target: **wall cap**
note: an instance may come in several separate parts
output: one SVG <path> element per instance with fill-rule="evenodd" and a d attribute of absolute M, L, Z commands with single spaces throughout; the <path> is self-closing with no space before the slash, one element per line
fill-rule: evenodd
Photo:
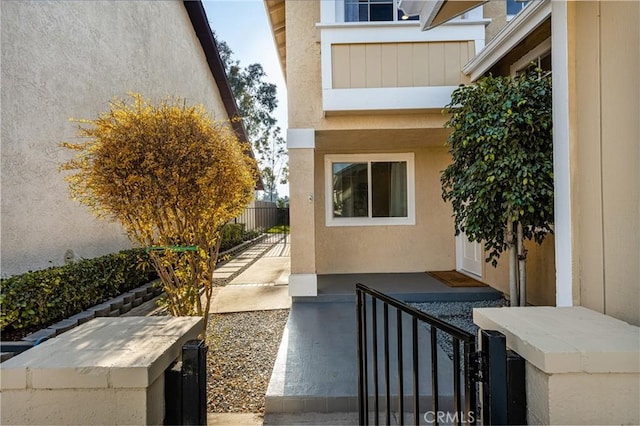
<path fill-rule="evenodd" d="M 640 328 L 606 315 L 579 306 L 577 307 L 533 307 L 487 308 L 474 309 L 473 316 L 474 322 L 482 329 L 499 331 L 506 335 L 508 347 L 516 352 L 536 367 L 548 374 L 563 373 L 640 373 Z"/>
<path fill-rule="evenodd" d="M 202 329 L 202 317 L 123 317 L 117 318 L 96 318 L 65 333 L 30 349 L 0 364 L 0 392 L 12 389 L 87 389 L 110 388 L 147 388 L 160 376 L 173 361 L 180 357 L 182 345 L 188 340 L 196 338 Z"/>

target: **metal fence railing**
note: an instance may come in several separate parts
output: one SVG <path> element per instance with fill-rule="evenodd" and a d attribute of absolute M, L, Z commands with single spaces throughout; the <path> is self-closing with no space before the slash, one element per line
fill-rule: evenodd
<path fill-rule="evenodd" d="M 485 425 L 500 424 L 527 424 L 525 372 L 525 360 L 517 354 L 507 349 L 505 336 L 498 331 L 480 330 L 480 348 L 476 348 L 476 336 L 440 319 L 418 310 L 403 302 L 361 284 L 356 284 L 356 309 L 359 420 L 361 425 L 393 423 L 401 425 L 406 423 L 435 425 L 442 424 L 475 424 L 480 421 Z M 478 394 L 481 383 L 482 395 Z"/>
<path fill-rule="evenodd" d="M 391 424 L 392 412 L 396 413 L 395 423 L 403 425 L 408 418 L 414 424 L 426 423 L 433 424 L 445 423 L 464 424 L 476 424 L 476 378 L 472 370 L 472 355 L 475 351 L 475 339 L 474 335 L 416 309 L 402 302 L 361 284 L 357 284 L 356 291 L 358 342 L 358 387 L 360 424 Z M 442 383 L 439 373 L 440 364 L 445 361 L 438 357 L 438 334 L 451 339 L 452 347 L 452 371 L 450 385 Z M 430 364 L 430 389 L 422 389 L 426 374 L 421 374 L 421 366 Z M 419 333 L 428 333 L 428 343 L 421 347 Z M 448 390 L 444 396 L 442 391 L 445 386 Z M 428 327 L 418 327 L 425 323 Z"/>

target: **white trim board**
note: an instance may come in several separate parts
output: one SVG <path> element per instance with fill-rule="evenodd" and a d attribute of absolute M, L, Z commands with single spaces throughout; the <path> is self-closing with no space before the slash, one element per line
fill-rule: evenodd
<path fill-rule="evenodd" d="M 359 111 L 394 110 L 398 111 L 407 110 L 436 109 L 440 110 L 451 102 L 451 95 L 458 86 L 431 86 L 427 87 L 410 87 L 376 88 L 334 89 L 323 89 L 323 111 L 328 112 Z"/>
<path fill-rule="evenodd" d="M 552 56 L 553 102 L 552 106 L 554 127 L 553 132 L 554 192 L 555 252 L 556 276 L 556 306 L 561 307 L 573 306 L 573 251 L 572 207 L 570 147 L 571 138 L 569 108 L 569 69 L 567 7 L 565 2 L 553 1 L 552 36 Z"/>
<path fill-rule="evenodd" d="M 317 296 L 317 274 L 313 273 L 314 274 L 291 274 L 289 277 L 289 282 L 288 286 L 289 292 L 289 296 L 295 297 L 302 296 L 310 296 L 314 297 Z"/>
<path fill-rule="evenodd" d="M 315 129 L 311 128 L 288 128 L 287 131 L 287 149 L 294 149 L 315 148 Z"/>

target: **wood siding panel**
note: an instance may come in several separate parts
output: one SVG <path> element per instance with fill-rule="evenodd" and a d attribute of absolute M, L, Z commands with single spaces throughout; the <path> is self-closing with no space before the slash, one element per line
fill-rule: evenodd
<path fill-rule="evenodd" d="M 332 75 L 333 87 L 337 89 L 346 88 L 350 88 L 350 58 L 349 60 L 350 52 L 350 45 L 332 45 L 332 54 L 333 64 Z"/>
<path fill-rule="evenodd" d="M 353 44 L 350 49 L 350 74 L 351 88 L 366 88 L 366 46 L 362 44 Z"/>
<path fill-rule="evenodd" d="M 444 74 L 445 85 L 455 85 L 459 84 L 460 78 L 460 71 L 462 67 L 460 60 L 460 43 L 446 43 L 444 46 L 444 65 L 445 69 Z"/>
<path fill-rule="evenodd" d="M 366 87 L 371 88 L 382 87 L 382 69 L 381 52 L 382 48 L 380 44 L 366 44 Z"/>
<path fill-rule="evenodd" d="M 427 71 L 428 67 L 428 45 L 425 43 L 412 43 L 413 57 L 413 80 L 414 86 L 419 87 L 424 86 L 428 86 L 428 75 Z"/>
<path fill-rule="evenodd" d="M 461 68 L 465 66 L 468 62 L 468 46 L 465 44 L 461 44 L 460 47 L 459 52 L 459 56 L 461 67 Z M 464 75 L 460 69 L 458 73 L 458 80 L 461 82 L 466 82 L 465 79 Z"/>
<path fill-rule="evenodd" d="M 381 57 L 382 79 L 381 87 L 397 87 L 397 44 L 387 43 L 381 45 Z"/>
<path fill-rule="evenodd" d="M 397 64 L 396 62 L 397 70 L 397 87 L 410 87 L 415 86 L 413 82 L 413 76 L 414 72 L 413 65 L 413 51 L 411 43 L 402 43 L 397 45 Z"/>
<path fill-rule="evenodd" d="M 474 56 L 475 46 L 473 41 L 463 41 L 459 42 L 426 42 L 404 43 L 369 43 L 337 44 L 332 46 L 332 76 L 333 82 L 332 87 L 336 89 L 349 88 L 415 87 L 438 86 L 455 86 L 462 83 L 468 83 L 468 78 L 462 74 L 461 69 Z"/>
<path fill-rule="evenodd" d="M 444 58 L 444 48 L 443 44 L 430 43 L 429 48 L 428 66 L 429 84 L 431 86 L 440 86 L 445 85 L 445 70 L 443 58 Z"/>

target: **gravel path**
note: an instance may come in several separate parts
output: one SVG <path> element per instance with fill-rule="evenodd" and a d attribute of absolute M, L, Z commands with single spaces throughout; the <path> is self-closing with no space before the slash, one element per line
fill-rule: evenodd
<path fill-rule="evenodd" d="M 207 336 L 207 342 L 209 347 L 207 359 L 208 383 L 208 413 L 264 413 L 265 396 L 284 327 L 290 310 L 282 310 L 262 311 L 222 314 L 211 314 Z"/>
<path fill-rule="evenodd" d="M 504 299 L 496 300 L 484 300 L 472 302 L 440 302 L 418 303 L 408 303 L 417 309 L 442 320 L 472 334 L 477 336 L 478 328 L 473 322 L 473 308 L 501 307 L 506 305 Z M 438 343 L 451 360 L 453 357 L 453 350 L 451 337 L 442 333 L 438 333 Z M 422 324 L 426 327 L 429 328 L 427 324 Z"/>

